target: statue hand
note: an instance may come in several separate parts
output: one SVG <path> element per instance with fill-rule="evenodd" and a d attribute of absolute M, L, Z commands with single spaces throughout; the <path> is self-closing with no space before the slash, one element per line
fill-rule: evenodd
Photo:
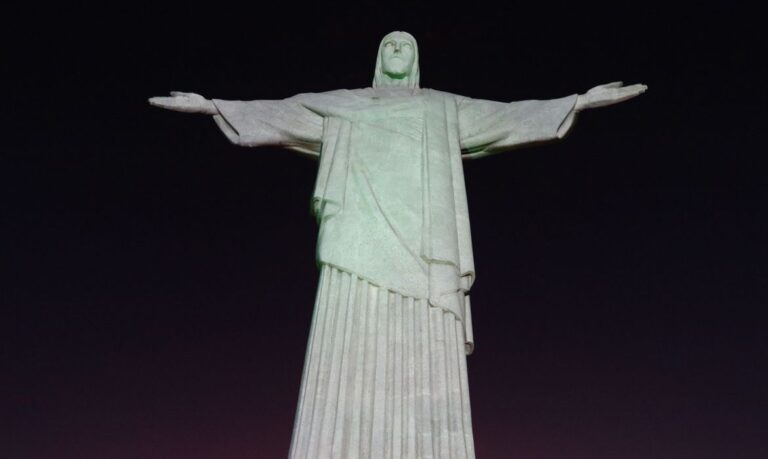
<path fill-rule="evenodd" d="M 647 90 L 647 86 L 643 84 L 636 84 L 624 87 L 622 82 L 619 81 L 597 86 L 591 89 L 585 94 L 578 96 L 575 109 L 578 111 L 591 108 L 595 108 L 609 105 L 621 102 L 630 99 L 639 95 Z"/>
<path fill-rule="evenodd" d="M 148 100 L 151 105 L 162 108 L 181 112 L 210 114 L 215 115 L 218 111 L 212 101 L 206 99 L 202 96 L 198 94 L 173 91 L 170 97 L 153 97 Z"/>

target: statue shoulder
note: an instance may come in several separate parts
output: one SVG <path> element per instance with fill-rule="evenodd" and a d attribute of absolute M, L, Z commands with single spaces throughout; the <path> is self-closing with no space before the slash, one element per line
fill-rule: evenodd
<path fill-rule="evenodd" d="M 369 96 L 373 88 L 361 88 L 359 89 L 342 89 L 319 92 L 310 92 L 297 94 L 289 98 L 289 100 L 293 100 L 301 102 L 311 100 L 323 100 L 327 101 L 349 99 Z"/>
<path fill-rule="evenodd" d="M 443 98 L 462 99 L 466 97 L 448 92 L 429 88 L 423 88 L 424 93 L 433 97 L 439 98 Z"/>

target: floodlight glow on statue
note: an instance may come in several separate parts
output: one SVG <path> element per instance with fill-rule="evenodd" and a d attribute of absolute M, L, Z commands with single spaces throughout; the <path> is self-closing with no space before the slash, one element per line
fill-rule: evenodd
<path fill-rule="evenodd" d="M 645 85 L 624 86 L 619 82 L 597 86 L 586 93 L 552 100 L 503 103 L 476 99 L 419 87 L 418 49 L 414 38 L 403 31 L 387 34 L 380 44 L 373 83 L 371 88 L 302 94 L 282 100 L 246 101 L 208 100 L 195 93 L 172 92 L 170 97 L 151 97 L 150 104 L 172 110 L 211 115 L 230 141 L 241 146 L 281 146 L 320 158 L 312 204 L 319 223 L 317 255 L 320 277 L 289 457 L 293 458 L 474 458 L 466 360 L 473 347 L 469 291 L 475 276 L 462 162 L 533 143 L 561 138 L 570 128 L 577 111 L 625 101 L 646 91 Z"/>

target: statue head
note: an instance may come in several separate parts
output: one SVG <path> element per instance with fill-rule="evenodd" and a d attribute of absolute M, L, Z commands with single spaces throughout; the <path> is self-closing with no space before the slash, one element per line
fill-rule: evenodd
<path fill-rule="evenodd" d="M 396 31 L 388 34 L 381 41 L 377 57 L 373 87 L 399 86 L 411 88 L 419 88 L 418 48 L 415 38 L 407 32 Z"/>

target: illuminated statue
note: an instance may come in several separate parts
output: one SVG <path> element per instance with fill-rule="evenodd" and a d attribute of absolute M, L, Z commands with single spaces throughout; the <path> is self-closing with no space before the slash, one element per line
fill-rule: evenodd
<path fill-rule="evenodd" d="M 418 49 L 414 38 L 403 31 L 387 34 L 380 44 L 373 83 L 371 88 L 302 94 L 282 100 L 242 101 L 208 100 L 197 94 L 173 92 L 171 97 L 150 98 L 150 104 L 175 111 L 210 114 L 231 142 L 244 146 L 280 146 L 320 158 L 312 204 L 319 223 L 317 261 L 321 271 L 290 452 L 290 458 L 474 458 L 474 450 L 465 357 L 473 348 L 469 291 L 475 277 L 462 160 L 478 158 L 520 146 L 562 138 L 579 110 L 625 101 L 645 91 L 645 85 L 622 86 L 620 82 L 599 86 L 585 93 L 553 100 L 504 103 L 475 99 L 419 87 Z"/>

